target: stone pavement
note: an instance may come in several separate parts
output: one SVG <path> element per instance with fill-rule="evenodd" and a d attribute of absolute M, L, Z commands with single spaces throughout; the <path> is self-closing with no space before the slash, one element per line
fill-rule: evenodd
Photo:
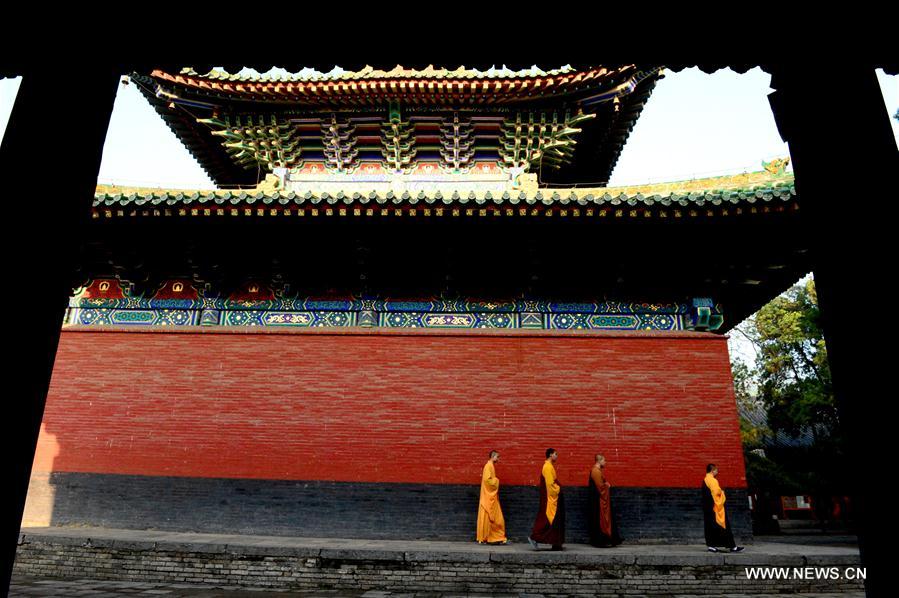
<path fill-rule="evenodd" d="M 526 542 L 503 546 L 485 546 L 470 542 L 300 538 L 74 527 L 70 528 L 23 528 L 10 596 L 106 596 L 143 595 L 240 597 L 262 595 L 391 598 L 402 596 L 541 596 L 556 591 L 584 595 L 602 591 L 610 594 L 688 596 L 701 592 L 722 596 L 761 596 L 799 592 L 804 596 L 864 596 L 859 582 L 801 581 L 780 582 L 746 579 L 746 566 L 857 568 L 860 557 L 851 537 L 817 538 L 814 544 L 772 541 L 772 537 L 750 544 L 744 554 L 708 553 L 703 545 L 627 544 L 610 550 L 570 543 L 563 552 L 534 551 Z"/>
<path fill-rule="evenodd" d="M 165 584 L 87 580 L 41 580 L 20 576 L 14 576 L 10 589 L 9 597 L 51 597 L 85 596 L 92 598 L 131 596 L 163 596 L 169 598 L 258 598 L 264 596 L 315 598 L 461 598 L 465 596 L 472 598 L 487 597 L 518 597 L 537 598 L 544 595 L 534 594 L 476 594 L 440 593 L 407 593 L 380 591 L 346 592 L 315 590 L 307 592 L 281 591 L 264 588 L 238 588 L 222 586 L 190 584 Z M 864 598 L 864 592 L 849 592 L 845 593 L 804 593 L 798 595 L 806 598 Z M 752 594 L 752 598 L 781 598 L 786 594 Z M 722 598 L 750 598 L 748 594 L 723 594 Z M 675 594 L 669 598 L 700 598 L 695 595 Z"/>
<path fill-rule="evenodd" d="M 566 544 L 563 552 L 535 551 L 525 542 L 515 542 L 502 546 L 479 545 L 475 542 L 428 540 L 351 539 L 245 535 L 79 527 L 21 528 L 20 541 L 37 541 L 43 538 L 66 539 L 96 546 L 117 546 L 129 548 L 152 548 L 156 546 L 175 546 L 184 551 L 200 548 L 205 552 L 224 550 L 229 547 L 256 548 L 260 554 L 290 550 L 307 555 L 312 551 L 329 551 L 332 556 L 360 553 L 423 553 L 440 555 L 455 554 L 532 554 L 533 560 L 549 562 L 599 560 L 609 556 L 619 563 L 622 559 L 649 564 L 663 561 L 680 564 L 768 564 L 773 561 L 789 565 L 814 565 L 824 561 L 854 564 L 858 562 L 859 554 L 857 546 L 849 536 L 835 537 L 828 542 L 798 543 L 795 538 L 766 537 L 749 545 L 743 554 L 708 553 L 702 544 L 626 544 L 610 549 L 599 549 L 583 544 Z"/>

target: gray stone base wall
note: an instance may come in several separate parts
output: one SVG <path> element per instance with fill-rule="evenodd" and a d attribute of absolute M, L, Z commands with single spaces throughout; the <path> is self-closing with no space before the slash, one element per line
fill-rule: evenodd
<path fill-rule="evenodd" d="M 858 565 L 858 558 L 827 557 L 815 559 L 799 556 L 697 554 L 693 556 L 616 554 L 607 550 L 596 554 L 471 552 L 456 553 L 223 545 L 185 545 L 94 539 L 88 545 L 83 538 L 36 538 L 19 546 L 15 574 L 40 578 L 86 578 L 100 580 L 211 584 L 227 586 L 305 590 L 314 589 L 450 592 L 490 594 L 519 593 L 554 595 L 680 595 L 769 594 L 807 592 L 863 591 L 862 582 L 843 580 L 748 580 L 745 569 L 751 565 L 837 567 L 841 570 Z"/>
<path fill-rule="evenodd" d="M 29 525 L 76 526 L 239 534 L 345 538 L 474 540 L 479 486 L 283 481 L 236 479 L 214 479 L 71 473 L 54 473 L 39 485 L 32 481 L 25 521 Z M 622 538 L 629 542 L 702 541 L 703 527 L 698 480 L 696 488 L 612 488 L 612 505 Z M 540 502 L 536 486 L 503 486 L 499 493 L 510 539 L 523 542 L 529 534 Z M 567 542 L 587 542 L 586 519 L 587 487 L 565 487 Z M 728 490 L 727 510 L 736 539 L 746 541 L 752 532 L 745 490 Z"/>

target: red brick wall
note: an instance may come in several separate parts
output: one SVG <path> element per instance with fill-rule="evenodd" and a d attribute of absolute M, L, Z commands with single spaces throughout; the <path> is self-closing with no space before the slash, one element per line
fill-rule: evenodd
<path fill-rule="evenodd" d="M 477 484 L 489 449 L 496 448 L 502 452 L 497 472 L 503 484 L 535 484 L 547 446 L 559 451 L 558 468 L 562 484 L 584 485 L 595 451 L 607 455 L 610 480 L 618 486 L 697 487 L 708 461 L 719 463 L 723 486 L 745 487 L 744 468 L 725 337 L 708 334 L 594 334 L 525 333 L 430 334 L 422 332 L 248 334 L 204 331 L 174 333 L 66 330 L 62 333 L 35 464 L 37 470 L 205 477 Z"/>

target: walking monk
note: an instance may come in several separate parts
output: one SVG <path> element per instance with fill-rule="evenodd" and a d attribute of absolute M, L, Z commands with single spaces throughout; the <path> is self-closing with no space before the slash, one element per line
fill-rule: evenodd
<path fill-rule="evenodd" d="M 546 460 L 543 466 L 540 478 L 540 507 L 531 534 L 528 539 L 529 543 L 537 550 L 540 543 L 551 545 L 553 550 L 561 550 L 564 542 L 564 528 L 565 518 L 563 496 L 558 482 L 554 465 L 558 457 L 557 452 L 551 448 L 546 450 Z"/>
<path fill-rule="evenodd" d="M 736 546 L 724 505 L 726 501 L 724 492 L 717 481 L 718 469 L 715 464 L 708 464 L 707 473 L 700 488 L 704 518 L 704 528 L 707 547 L 710 552 L 718 552 L 718 547 L 723 547 L 732 552 L 740 552 L 744 548 Z"/>
<path fill-rule="evenodd" d="M 507 544 L 505 529 L 505 524 L 498 496 L 499 482 L 495 470 L 495 464 L 499 459 L 499 452 L 494 450 L 490 454 L 490 458 L 483 468 L 477 524 L 477 543 L 492 543 Z"/>
<path fill-rule="evenodd" d="M 595 463 L 591 471 L 588 483 L 589 487 L 589 500 L 588 529 L 591 545 L 599 547 L 608 547 L 615 546 L 621 543 L 617 530 L 613 526 L 610 496 L 610 484 L 606 479 L 604 473 L 605 457 L 598 453 L 595 457 Z"/>

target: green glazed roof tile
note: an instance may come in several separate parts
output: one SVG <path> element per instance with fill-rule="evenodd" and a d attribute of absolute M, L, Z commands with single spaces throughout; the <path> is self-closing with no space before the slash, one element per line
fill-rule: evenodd
<path fill-rule="evenodd" d="M 430 205 L 440 202 L 444 205 L 466 205 L 473 202 L 480 206 L 487 204 L 517 206 L 523 201 L 528 205 L 541 204 L 548 207 L 556 205 L 606 205 L 619 206 L 625 203 L 629 206 L 704 206 L 709 203 L 715 206 L 774 202 L 790 200 L 798 196 L 791 176 L 788 180 L 774 181 L 749 187 L 724 189 L 719 185 L 711 186 L 707 190 L 671 191 L 666 192 L 635 190 L 627 194 L 624 189 L 539 189 L 535 191 L 504 191 L 500 194 L 489 191 L 481 192 L 461 187 L 449 193 L 418 191 L 391 192 L 325 191 L 318 194 L 308 190 L 301 194 L 292 191 L 255 189 L 234 191 L 145 189 L 134 189 L 100 186 L 94 197 L 93 207 L 143 205 L 189 206 L 195 203 L 203 205 L 213 202 L 218 205 L 249 206 L 261 201 L 264 205 L 302 205 L 308 201 L 314 205 L 324 202 L 330 205 L 341 203 L 345 205 L 375 203 L 414 206 L 421 202 Z"/>

